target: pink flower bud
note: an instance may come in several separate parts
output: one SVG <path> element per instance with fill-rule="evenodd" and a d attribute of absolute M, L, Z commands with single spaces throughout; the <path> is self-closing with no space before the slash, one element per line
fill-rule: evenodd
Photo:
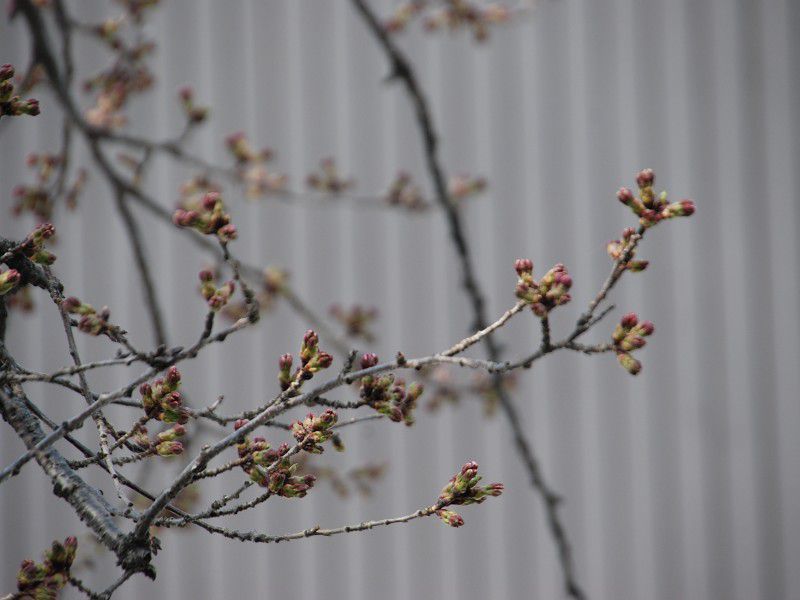
<path fill-rule="evenodd" d="M 633 203 L 635 199 L 631 190 L 625 187 L 623 187 L 618 190 L 617 195 L 618 200 L 624 204 L 629 205 Z"/>
<path fill-rule="evenodd" d="M 629 329 L 637 325 L 638 321 L 638 316 L 634 313 L 626 313 L 621 319 L 620 324 L 625 328 Z"/>
<path fill-rule="evenodd" d="M 654 172 L 651 168 L 647 168 L 638 173 L 636 178 L 637 184 L 641 190 L 641 188 L 651 187 L 654 183 L 655 177 Z"/>
<path fill-rule="evenodd" d="M 166 382 L 172 386 L 176 386 L 181 380 L 181 375 L 177 367 L 173 365 L 168 370 L 166 376 Z"/>
<path fill-rule="evenodd" d="M 650 321 L 644 321 L 639 325 L 639 329 L 642 335 L 647 336 L 651 335 L 654 331 L 654 324 Z"/>
<path fill-rule="evenodd" d="M 333 356 L 326 352 L 320 352 L 316 358 L 317 365 L 321 368 L 326 368 L 330 367 L 333 361 Z"/>
<path fill-rule="evenodd" d="M 531 274 L 533 270 L 533 262 L 529 259 L 517 259 L 515 262 L 515 269 L 520 276 L 526 273 Z"/>
<path fill-rule="evenodd" d="M 315 331 L 310 329 L 304 334 L 303 343 L 304 345 L 310 348 L 316 347 L 318 343 L 318 337 Z"/>
<path fill-rule="evenodd" d="M 373 353 L 365 353 L 362 357 L 360 362 L 362 370 L 377 365 L 379 360 L 377 355 Z"/>
<path fill-rule="evenodd" d="M 221 196 L 220 196 L 219 192 L 207 192 L 202 201 L 203 208 L 210 211 L 214 209 Z"/>

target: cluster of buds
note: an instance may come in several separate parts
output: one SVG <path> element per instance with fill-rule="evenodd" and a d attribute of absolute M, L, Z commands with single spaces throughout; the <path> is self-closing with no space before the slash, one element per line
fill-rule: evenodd
<path fill-rule="evenodd" d="M 184 448 L 182 443 L 178 440 L 186 434 L 186 428 L 181 424 L 176 424 L 171 427 L 157 434 L 155 439 L 149 439 L 147 428 L 143 425 L 138 425 L 131 438 L 146 454 L 156 454 L 163 457 L 176 456 L 182 454 Z"/>
<path fill-rule="evenodd" d="M 320 350 L 318 345 L 319 341 L 318 336 L 313 330 L 308 330 L 304 335 L 299 356 L 302 364 L 292 373 L 293 357 L 290 353 L 282 355 L 279 360 L 279 372 L 278 379 L 283 392 L 293 387 L 296 392 L 305 380 L 309 380 L 316 373 L 331 366 L 334 358 L 328 353 Z"/>
<path fill-rule="evenodd" d="M 384 476 L 387 467 L 386 463 L 369 463 L 355 467 L 344 473 L 331 467 L 314 464 L 308 460 L 308 455 L 302 455 L 298 460 L 305 472 L 315 475 L 317 481 L 328 481 L 336 494 L 342 498 L 347 498 L 350 494 L 352 488 L 363 497 L 368 497 L 372 495 L 374 484 Z"/>
<path fill-rule="evenodd" d="M 261 282 L 261 289 L 257 292 L 256 296 L 259 312 L 268 311 L 273 307 L 279 295 L 284 288 L 289 276 L 288 272 L 277 267 L 269 266 L 264 270 Z M 225 307 L 224 312 L 225 316 L 235 321 L 248 315 L 250 309 L 244 300 L 230 303 Z"/>
<path fill-rule="evenodd" d="M 58 598 L 61 589 L 65 587 L 69 580 L 71 568 L 77 552 L 77 540 L 73 535 L 65 539 L 63 543 L 54 540 L 50 549 L 44 553 L 44 563 L 37 563 L 29 559 L 22 561 L 17 577 L 17 588 L 19 593 L 13 597 L 48 600 Z"/>
<path fill-rule="evenodd" d="M 632 352 L 645 346 L 646 342 L 644 338 L 652 334 L 654 330 L 653 322 L 647 321 L 639 322 L 637 315 L 632 312 L 624 315 L 612 335 L 613 342 L 617 357 L 622 367 L 632 375 L 637 375 L 641 371 L 642 363 L 633 357 Z"/>
<path fill-rule="evenodd" d="M 321 172 L 308 174 L 307 183 L 309 187 L 320 192 L 335 194 L 345 191 L 353 187 L 354 183 L 354 179 L 345 179 L 339 173 L 333 158 L 325 158 L 320 162 Z"/>
<path fill-rule="evenodd" d="M 42 221 L 49 220 L 52 215 L 54 203 L 50 188 L 50 182 L 54 175 L 62 164 L 62 160 L 60 156 L 52 154 L 42 154 L 32 153 L 27 156 L 26 163 L 28 167 L 35 170 L 36 182 L 32 184 L 19 185 L 14 188 L 12 193 L 16 201 L 12 209 L 12 214 L 18 216 L 24 212 L 30 212 Z"/>
<path fill-rule="evenodd" d="M 120 16 L 106 19 L 92 27 L 91 31 L 111 48 L 117 50 L 122 47 L 122 40 L 119 34 L 121 28 L 124 22 L 124 17 Z"/>
<path fill-rule="evenodd" d="M 44 248 L 46 241 L 55 235 L 55 227 L 49 223 L 44 223 L 33 230 L 26 238 L 20 247 L 21 252 L 30 260 L 38 264 L 49 265 L 53 264 L 57 257 L 51 252 Z"/>
<path fill-rule="evenodd" d="M 0 274 L 0 297 L 12 291 L 20 282 L 22 278 L 20 272 L 15 269 L 8 269 Z"/>
<path fill-rule="evenodd" d="M 392 16 L 384 22 L 384 29 L 390 33 L 396 33 L 405 30 L 410 21 L 425 9 L 427 4 L 426 0 L 412 0 L 400 4 L 396 9 Z"/>
<path fill-rule="evenodd" d="M 265 148 L 258 151 L 253 150 L 244 132 L 237 132 L 227 137 L 226 144 L 229 151 L 235 159 L 239 170 L 239 175 L 245 184 L 246 195 L 252 199 L 270 193 L 277 193 L 285 191 L 288 178 L 285 174 L 268 170 L 265 164 L 274 158 L 274 154 L 271 149 Z"/>
<path fill-rule="evenodd" d="M 230 215 L 226 213 L 223 201 L 219 192 L 207 192 L 197 208 L 178 208 L 173 215 L 173 222 L 180 227 L 189 227 L 208 235 L 216 235 L 222 243 L 226 243 L 237 238 L 237 232 L 235 227 L 230 221 Z"/>
<path fill-rule="evenodd" d="M 226 139 L 226 145 L 229 151 L 240 165 L 249 163 L 269 161 L 273 156 L 273 152 L 270 148 L 265 148 L 258 151 L 254 151 L 247 138 L 245 133 L 240 131 L 229 135 Z"/>
<path fill-rule="evenodd" d="M 181 375 L 176 367 L 172 366 L 167 371 L 165 377 L 156 379 L 152 384 L 144 383 L 138 388 L 142 398 L 142 406 L 147 416 L 166 423 L 172 423 L 185 424 L 189 418 L 189 411 L 183 406 L 181 394 L 178 390 L 181 380 Z"/>
<path fill-rule="evenodd" d="M 217 312 L 225 306 L 236 289 L 234 281 L 229 281 L 218 287 L 216 287 L 214 273 L 209 270 L 204 270 L 199 273 L 199 278 L 201 283 L 200 288 L 201 294 L 212 311 Z"/>
<path fill-rule="evenodd" d="M 497 497 L 503 493 L 504 487 L 502 483 L 493 483 L 483 487 L 478 485 L 482 478 L 478 474 L 478 463 L 471 461 L 464 464 L 459 473 L 453 476 L 441 492 L 438 499 L 438 503 L 442 508 L 435 513 L 447 524 L 453 527 L 463 526 L 463 518 L 453 511 L 445 510 L 447 506 L 477 504 L 482 503 L 488 496 Z"/>
<path fill-rule="evenodd" d="M 177 439 L 184 436 L 186 431 L 183 425 L 176 424 L 168 429 L 157 434 L 157 441 L 153 444 L 155 452 L 160 456 L 164 457 L 180 455 L 183 451 L 183 444 Z"/>
<path fill-rule="evenodd" d="M 115 84 L 100 92 L 96 98 L 95 105 L 87 110 L 85 115 L 87 123 L 99 129 L 111 130 L 123 127 L 127 122 L 127 117 L 121 112 L 127 98 L 126 88 L 124 84 L 120 82 Z"/>
<path fill-rule="evenodd" d="M 486 189 L 487 185 L 486 179 L 481 177 L 472 177 L 464 174 L 451 176 L 448 185 L 448 191 L 450 199 L 455 202 L 473 196 L 482 192 Z"/>
<path fill-rule="evenodd" d="M 322 444 L 334 435 L 333 427 L 336 423 L 338 419 L 337 413 L 331 409 L 327 409 L 317 417 L 313 413 L 309 413 L 306 418 L 301 421 L 295 421 L 292 425 L 291 431 L 294 437 L 300 445 L 301 449 L 312 454 L 320 454 L 324 451 Z"/>
<path fill-rule="evenodd" d="M 141 23 L 146 9 L 153 8 L 159 4 L 160 0 L 119 0 L 119 4 L 123 6 L 127 14 L 134 23 Z"/>
<path fill-rule="evenodd" d="M 68 313 L 80 315 L 78 326 L 79 330 L 92 336 L 106 335 L 113 339 L 119 339 L 123 332 L 119 327 L 110 323 L 110 309 L 105 305 L 99 312 L 91 305 L 83 302 L 75 297 L 69 297 L 64 299 L 62 305 Z"/>
<path fill-rule="evenodd" d="M 73 210 L 77 207 L 77 200 L 84 188 L 88 179 L 88 171 L 83 168 L 78 169 L 78 170 L 74 180 L 65 193 L 65 203 L 68 209 Z"/>
<path fill-rule="evenodd" d="M 423 385 L 415 381 L 407 387 L 404 381 L 400 379 L 396 380 L 393 374 L 376 376 L 368 375 L 360 378 L 360 395 L 367 405 L 394 422 L 404 422 L 407 426 L 414 425 L 414 412 L 417 402 L 423 391 Z M 362 370 L 378 364 L 378 356 L 372 353 L 367 353 L 362 356 L 360 363 Z"/>
<path fill-rule="evenodd" d="M 12 79 L 15 73 L 14 67 L 9 64 L 0 65 L 0 117 L 5 116 L 13 116 L 28 115 L 35 116 L 40 114 L 39 101 L 32 98 L 23 101 L 18 95 L 14 95 L 15 88 Z"/>
<path fill-rule="evenodd" d="M 645 228 L 649 228 L 662 220 L 669 219 L 674 217 L 689 216 L 695 212 L 695 206 L 692 200 L 685 199 L 678 202 L 668 203 L 666 191 L 662 191 L 657 197 L 653 188 L 655 177 L 653 169 L 644 169 L 638 174 L 636 179 L 639 190 L 639 198 L 636 198 L 631 190 L 624 187 L 619 190 L 617 194 L 619 201 L 629 207 L 639 218 L 640 225 Z"/>
<path fill-rule="evenodd" d="M 622 235 L 620 239 L 610 241 L 607 245 L 607 251 L 610 257 L 615 261 L 620 260 L 623 255 L 628 254 L 627 259 L 624 263 L 620 265 L 620 268 L 633 272 L 640 272 L 646 269 L 650 261 L 642 260 L 634 260 L 636 248 L 629 248 L 631 240 L 636 233 L 633 228 L 628 227 L 623 230 Z"/>
<path fill-rule="evenodd" d="M 494 382 L 494 378 L 498 375 L 480 372 L 475 374 L 472 384 L 472 391 L 480 397 L 483 401 L 484 416 L 492 417 L 501 401 L 500 396 Z M 501 387 L 507 392 L 512 392 L 518 385 L 518 376 L 516 372 L 509 372 L 500 375 Z"/>
<path fill-rule="evenodd" d="M 179 99 L 185 116 L 190 124 L 198 124 L 203 122 L 207 118 L 209 110 L 208 107 L 197 106 L 194 101 L 194 91 L 192 87 L 188 86 L 184 86 L 179 91 Z"/>
<path fill-rule="evenodd" d="M 26 163 L 28 167 L 34 170 L 36 178 L 35 183 L 16 186 L 12 193 L 15 199 L 15 203 L 11 208 L 13 216 L 18 216 L 25 212 L 31 213 L 41 222 L 49 221 L 52 217 L 56 198 L 62 190 L 53 181 L 59 182 L 61 177 L 54 177 L 59 170 L 64 168 L 64 161 L 60 155 L 31 153 L 27 157 Z M 77 198 L 85 185 L 88 175 L 85 169 L 79 169 L 73 183 L 63 192 L 67 208 L 71 210 L 77 206 Z"/>
<path fill-rule="evenodd" d="M 548 271 L 538 282 L 533 279 L 533 262 L 529 259 L 517 259 L 514 265 L 519 277 L 516 289 L 516 296 L 530 305 L 534 313 L 540 317 L 545 317 L 551 310 L 557 306 L 565 304 L 571 300 L 569 290 L 572 284 L 572 279 L 563 264 L 557 264 Z"/>
<path fill-rule="evenodd" d="M 428 392 L 427 397 L 426 409 L 431 412 L 436 412 L 445 405 L 454 405 L 459 402 L 463 387 L 458 386 L 453 375 L 452 370 L 445 365 L 437 365 L 429 371 L 423 370 L 423 375 L 425 379 Z"/>
<path fill-rule="evenodd" d="M 424 199 L 418 186 L 412 183 L 411 176 L 405 172 L 400 172 L 392 183 L 386 195 L 386 200 L 389 205 L 400 207 L 413 211 L 419 211 L 427 209 L 430 204 Z"/>
<path fill-rule="evenodd" d="M 242 469 L 249 475 L 250 479 L 259 485 L 266 488 L 273 494 L 289 498 L 302 498 L 313 485 L 316 479 L 313 475 L 298 475 L 299 463 L 292 463 L 286 455 L 289 450 L 288 444 L 282 444 L 276 449 L 272 449 L 263 437 L 246 438 L 237 445 L 238 454 L 242 462 Z M 248 423 L 244 418 L 235 422 L 235 430 L 239 429 Z"/>
<path fill-rule="evenodd" d="M 374 307 L 364 307 L 360 305 L 354 305 L 348 310 L 343 309 L 340 305 L 335 304 L 330 307 L 329 311 L 330 315 L 340 323 L 345 329 L 347 336 L 354 338 L 360 338 L 369 343 L 374 342 L 374 335 L 369 331 L 368 326 L 378 317 L 378 310 Z"/>
<path fill-rule="evenodd" d="M 34 310 L 35 306 L 33 295 L 31 292 L 31 286 L 25 285 L 18 289 L 11 297 L 6 300 L 6 304 L 7 308 L 25 313 L 29 313 Z M 0 285 L 0 295 L 3 295 L 2 290 L 2 285 Z M 3 276 L 0 273 L 0 278 Z"/>
<path fill-rule="evenodd" d="M 492 25 L 509 21 L 513 13 L 512 9 L 497 3 L 492 3 L 481 6 L 467 0 L 444 0 L 443 5 L 428 12 L 423 21 L 425 29 L 429 31 L 434 31 L 444 28 L 454 31 L 464 28 L 471 29 L 476 41 L 485 41 L 488 37 L 488 29 Z M 390 19 L 384 25 L 387 31 L 396 32 L 404 30 L 411 19 L 424 10 L 430 4 L 425 0 L 414 0 L 401 4 Z"/>
<path fill-rule="evenodd" d="M 123 36 L 122 24 L 133 22 L 124 18 L 107 20 L 88 30 L 112 50 L 115 55 L 114 60 L 110 61 L 110 66 L 85 80 L 83 86 L 85 92 L 96 92 L 95 105 L 86 111 L 86 119 L 93 126 L 103 129 L 114 129 L 123 125 L 128 121 L 122 112 L 130 97 L 149 90 L 154 82 L 154 78 L 145 61 L 148 56 L 155 50 L 155 44 L 146 38 L 140 29 L 129 36 Z"/>

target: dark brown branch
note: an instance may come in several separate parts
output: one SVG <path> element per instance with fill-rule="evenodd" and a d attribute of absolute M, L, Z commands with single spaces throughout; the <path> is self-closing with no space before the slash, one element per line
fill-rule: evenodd
<path fill-rule="evenodd" d="M 474 269 L 462 222 L 457 207 L 450 197 L 438 155 L 438 139 L 431 117 L 431 112 L 410 62 L 395 43 L 365 0 L 353 0 L 354 5 L 383 49 L 391 65 L 391 77 L 401 81 L 414 106 L 418 127 L 422 135 L 425 149 L 427 167 L 435 188 L 437 201 L 446 215 L 451 239 L 456 249 L 461 267 L 462 283 L 472 307 L 475 330 L 485 329 L 487 320 L 484 296 L 474 274 Z M 516 444 L 536 490 L 540 493 L 543 499 L 549 522 L 558 526 L 551 527 L 558 549 L 567 592 L 573 597 L 579 600 L 584 596 L 575 579 L 570 546 L 559 518 L 556 504 L 549 501 L 554 494 L 546 484 L 538 462 L 520 427 L 517 412 L 512 400 L 503 386 L 502 378 L 499 374 L 493 376 L 493 388 L 499 399 L 501 407 L 514 433 L 523 443 Z M 501 356 L 500 348 L 492 336 L 488 334 L 484 339 L 489 359 L 498 363 Z"/>

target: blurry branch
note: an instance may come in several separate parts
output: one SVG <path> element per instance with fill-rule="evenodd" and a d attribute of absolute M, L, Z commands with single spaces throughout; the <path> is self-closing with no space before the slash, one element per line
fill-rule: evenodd
<path fill-rule="evenodd" d="M 487 320 L 484 295 L 477 280 L 465 232 L 457 206 L 450 197 L 438 154 L 438 137 L 432 121 L 430 109 L 410 61 L 395 43 L 368 4 L 368 0 L 351 0 L 383 50 L 391 66 L 390 79 L 396 79 L 402 83 L 414 107 L 418 127 L 424 143 L 426 164 L 436 192 L 436 199 L 447 218 L 450 236 L 457 253 L 461 268 L 462 284 L 472 307 L 474 329 L 485 329 Z M 525 437 L 518 413 L 502 383 L 501 377 L 497 374 L 493 378 L 493 387 L 508 422 L 512 429 L 518 452 L 530 476 L 532 485 L 542 497 L 553 537 L 557 545 L 566 589 L 570 596 L 579 600 L 585 597 L 575 578 L 571 547 L 558 514 L 558 504 L 551 499 L 558 496 L 547 483 L 531 446 Z M 500 361 L 501 349 L 492 336 L 488 335 L 484 338 L 489 360 Z"/>

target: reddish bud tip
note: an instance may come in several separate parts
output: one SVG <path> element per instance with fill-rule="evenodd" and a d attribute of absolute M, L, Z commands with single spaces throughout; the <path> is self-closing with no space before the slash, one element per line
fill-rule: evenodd
<path fill-rule="evenodd" d="M 515 262 L 515 269 L 520 276 L 525 273 L 532 273 L 533 269 L 533 262 L 529 259 L 517 259 Z"/>
<path fill-rule="evenodd" d="M 360 362 L 362 370 L 377 365 L 379 360 L 377 355 L 373 353 L 365 353 L 362 357 Z"/>
<path fill-rule="evenodd" d="M 625 187 L 623 187 L 618 190 L 617 195 L 618 200 L 624 204 L 628 205 L 634 202 L 634 197 L 632 191 Z"/>
<path fill-rule="evenodd" d="M 654 183 L 655 178 L 654 171 L 649 168 L 643 170 L 638 173 L 636 178 L 637 184 L 640 188 L 644 188 L 652 186 Z"/>

